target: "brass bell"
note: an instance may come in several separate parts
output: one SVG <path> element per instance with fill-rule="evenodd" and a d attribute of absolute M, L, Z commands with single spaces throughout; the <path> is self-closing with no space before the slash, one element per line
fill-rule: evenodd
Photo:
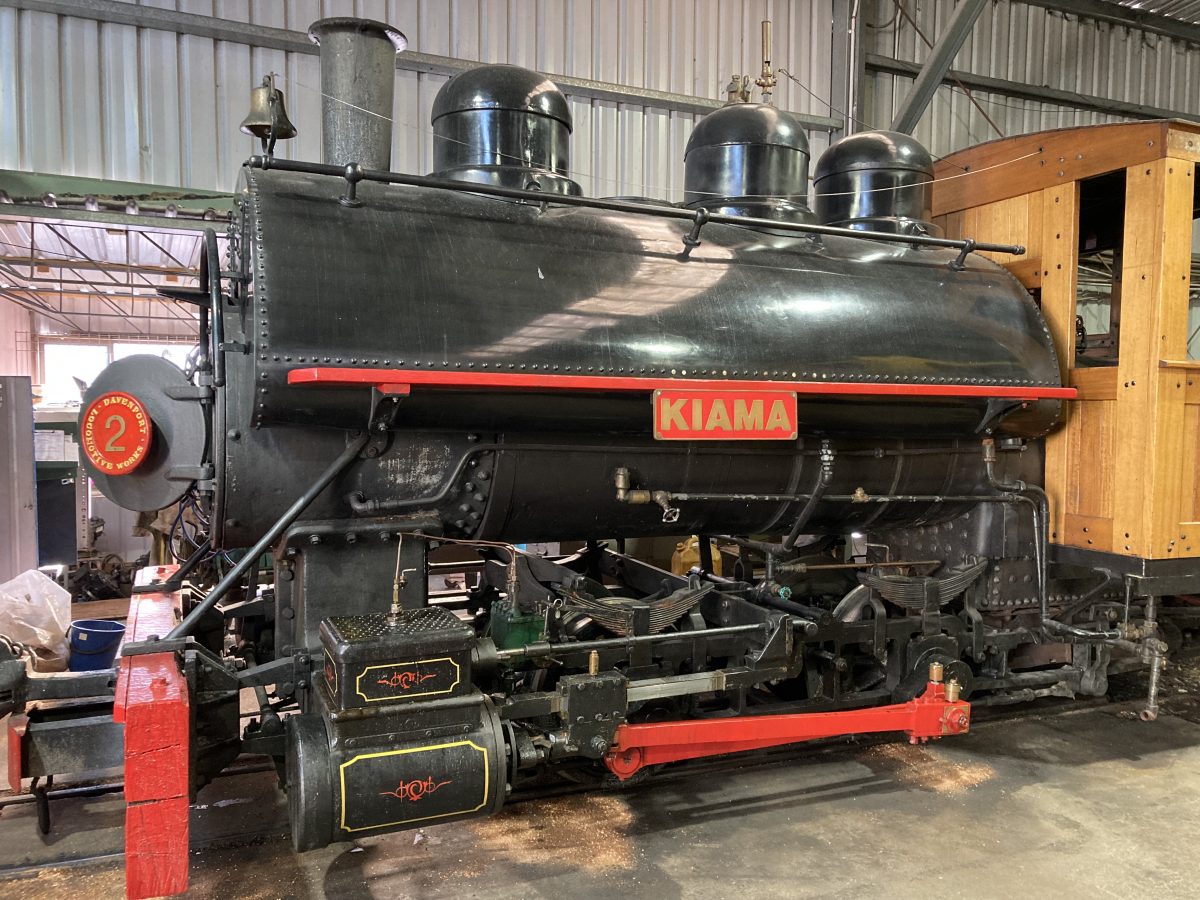
<path fill-rule="evenodd" d="M 265 150 L 269 152 L 268 143 L 273 144 L 275 140 L 295 138 L 297 132 L 286 113 L 283 93 L 275 88 L 273 75 L 264 77 L 262 85 L 252 89 L 251 110 L 240 125 L 241 132 L 257 137 L 262 141 Z"/>

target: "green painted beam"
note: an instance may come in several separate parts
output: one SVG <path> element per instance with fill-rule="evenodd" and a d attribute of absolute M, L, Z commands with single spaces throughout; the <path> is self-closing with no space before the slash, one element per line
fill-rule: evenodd
<path fill-rule="evenodd" d="M 0 216 L 44 218 L 144 226 L 153 229 L 197 229 L 206 227 L 205 215 L 219 227 L 233 210 L 233 195 L 225 193 L 168 186 L 88 178 L 84 177 L 0 169 Z M 138 213 L 130 213 L 126 207 L 131 200 L 137 204 Z M 166 215 L 166 209 L 173 204 L 178 215 Z M 88 209 L 87 198 L 94 198 L 94 209 Z M 58 205 L 46 205 L 50 194 Z"/>

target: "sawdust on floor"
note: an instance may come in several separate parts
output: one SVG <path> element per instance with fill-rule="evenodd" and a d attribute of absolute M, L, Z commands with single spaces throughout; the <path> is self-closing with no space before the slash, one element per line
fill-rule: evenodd
<path fill-rule="evenodd" d="M 125 896 L 125 874 L 123 866 L 66 866 L 41 869 L 24 876 L 0 881 L 0 898 L 19 898 L 23 900 L 60 900 L 71 897 L 86 897 L 92 900 L 116 900 Z"/>
<path fill-rule="evenodd" d="M 923 746 L 898 743 L 871 746 L 859 753 L 859 759 L 865 764 L 894 778 L 905 785 L 941 793 L 960 793 L 991 779 L 995 776 L 995 770 L 990 766 L 980 763 L 957 763 Z"/>
<path fill-rule="evenodd" d="M 518 864 L 560 866 L 565 862 L 590 872 L 599 873 L 633 868 L 636 861 L 635 845 L 628 833 L 634 817 L 623 797 L 604 794 L 581 794 L 521 804 L 494 817 L 471 822 L 470 826 L 478 842 L 478 851 L 495 859 Z"/>

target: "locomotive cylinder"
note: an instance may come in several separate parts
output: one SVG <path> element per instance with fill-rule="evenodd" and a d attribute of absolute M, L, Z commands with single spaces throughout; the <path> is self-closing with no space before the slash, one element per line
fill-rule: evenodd
<path fill-rule="evenodd" d="M 320 46 L 323 139 L 323 162 L 338 165 L 356 163 L 366 169 L 389 170 L 391 162 L 392 126 L 395 76 L 395 55 L 407 48 L 407 38 L 397 29 L 377 21 L 344 17 L 321 19 L 309 28 L 309 39 Z"/>

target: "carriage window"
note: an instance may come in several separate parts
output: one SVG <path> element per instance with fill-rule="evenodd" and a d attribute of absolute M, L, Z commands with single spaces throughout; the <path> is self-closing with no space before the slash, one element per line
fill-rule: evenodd
<path fill-rule="evenodd" d="M 1080 182 L 1080 214 L 1076 317 L 1076 367 L 1117 365 L 1120 327 L 1120 304 L 1126 173 L 1122 170 Z"/>

